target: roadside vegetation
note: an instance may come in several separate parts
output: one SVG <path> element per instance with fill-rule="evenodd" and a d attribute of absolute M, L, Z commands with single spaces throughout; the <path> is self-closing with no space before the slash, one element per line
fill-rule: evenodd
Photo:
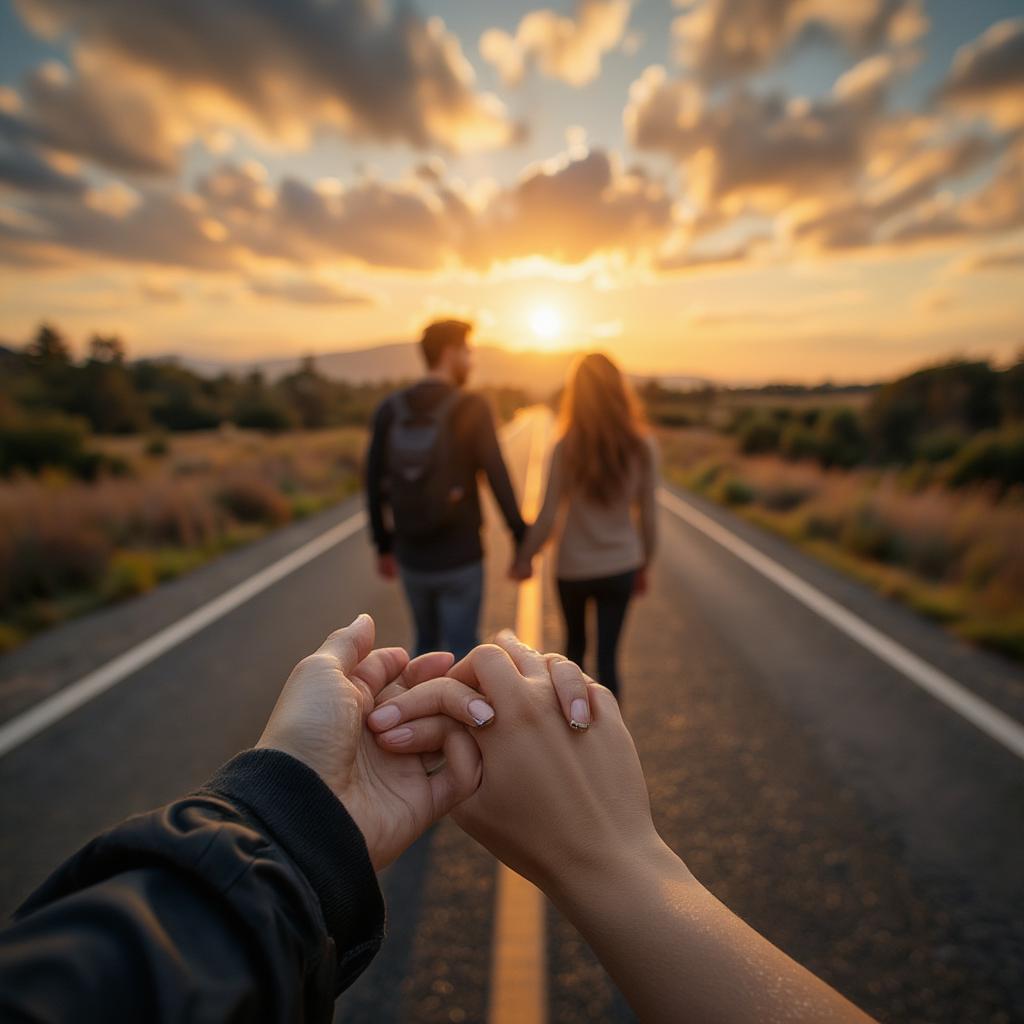
<path fill-rule="evenodd" d="M 732 394 L 719 403 L 705 395 L 658 396 L 663 406 L 689 410 L 691 426 L 681 428 L 659 416 L 667 474 L 674 481 L 730 507 L 747 518 L 785 536 L 823 560 L 946 625 L 965 638 L 1024 662 L 1024 360 L 1001 372 L 986 363 L 952 363 L 920 371 L 845 402 L 830 394 L 823 403 L 801 393 L 794 401 L 750 402 Z"/>
<path fill-rule="evenodd" d="M 271 381 L 258 372 L 206 378 L 173 361 L 129 361 L 119 338 L 93 337 L 83 360 L 75 360 L 63 335 L 45 324 L 24 349 L 0 348 L 0 652 L 14 648 L 33 633 L 93 608 L 147 591 L 277 527 L 325 509 L 358 490 L 367 424 L 377 403 L 401 382 L 352 383 L 326 378 L 310 357 L 294 372 Z M 499 416 L 506 418 L 527 399 L 514 389 L 496 389 L 490 394 Z"/>

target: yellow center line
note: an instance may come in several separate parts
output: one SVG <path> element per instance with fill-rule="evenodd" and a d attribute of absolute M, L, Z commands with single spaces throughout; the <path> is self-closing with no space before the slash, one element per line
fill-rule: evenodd
<path fill-rule="evenodd" d="M 545 916 L 545 902 L 539 890 L 515 872 L 499 863 L 497 877 L 489 1024 L 545 1024 L 547 1018 Z M 524 642 L 542 650 L 543 596 L 543 555 L 531 579 L 519 584 L 515 631 Z M 549 417 L 537 410 L 533 415 L 531 444 L 523 495 L 523 515 L 531 522 L 539 511 L 542 496 L 544 455 L 549 429 Z"/>

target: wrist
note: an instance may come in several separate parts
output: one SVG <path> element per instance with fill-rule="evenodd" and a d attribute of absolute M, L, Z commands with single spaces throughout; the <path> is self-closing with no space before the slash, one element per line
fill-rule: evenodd
<path fill-rule="evenodd" d="M 608 894 L 617 893 L 628 903 L 630 894 L 644 891 L 651 885 L 662 885 L 667 881 L 700 887 L 699 883 L 676 853 L 668 847 L 653 828 L 648 833 L 609 844 L 597 856 L 566 865 L 553 874 L 543 887 L 551 900 L 573 921 L 603 902 L 608 907 Z"/>

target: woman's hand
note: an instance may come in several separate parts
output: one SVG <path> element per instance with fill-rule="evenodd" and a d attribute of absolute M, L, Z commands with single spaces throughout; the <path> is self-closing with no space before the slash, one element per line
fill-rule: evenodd
<path fill-rule="evenodd" d="M 444 673 L 452 663 L 452 654 L 431 653 L 411 661 L 402 648 L 373 649 L 375 627 L 372 619 L 364 613 L 349 626 L 332 633 L 318 651 L 301 660 L 289 677 L 257 746 L 282 750 L 313 768 L 337 796 L 363 833 L 374 866 L 378 871 L 395 859 L 429 826 L 477 789 L 481 774 L 480 750 L 463 728 L 448 730 L 435 748 L 441 752 L 430 764 L 443 759 L 444 767 L 430 775 L 420 754 L 380 746 L 363 726 L 377 696 L 389 687 L 396 693 Z"/>

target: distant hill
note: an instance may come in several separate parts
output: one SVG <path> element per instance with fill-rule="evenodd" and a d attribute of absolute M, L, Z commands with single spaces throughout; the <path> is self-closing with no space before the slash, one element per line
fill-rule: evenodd
<path fill-rule="evenodd" d="M 513 351 L 496 346 L 474 346 L 474 370 L 472 383 L 482 386 L 500 385 L 521 388 L 535 394 L 547 394 L 560 386 L 576 352 Z M 317 368 L 326 376 L 355 383 L 368 383 L 412 378 L 424 372 L 418 343 L 397 342 L 359 349 L 319 354 L 315 356 Z M 276 380 L 297 368 L 302 361 L 302 356 L 230 363 L 183 357 L 180 362 L 206 377 L 223 372 L 242 373 L 258 368 L 271 380 Z"/>

